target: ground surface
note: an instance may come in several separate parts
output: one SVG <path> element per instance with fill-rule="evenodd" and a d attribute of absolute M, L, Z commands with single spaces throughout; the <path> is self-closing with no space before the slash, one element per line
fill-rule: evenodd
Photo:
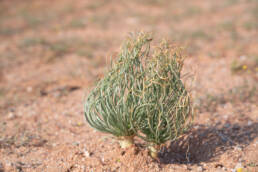
<path fill-rule="evenodd" d="M 231 171 L 241 164 L 243 171 L 253 172 L 258 171 L 258 96 L 257 92 L 258 68 L 258 0 L 190 0 L 171 1 L 153 0 L 118 0 L 99 0 L 93 1 L 87 0 L 36 0 L 0 0 L 0 171 L 146 171 Z M 184 73 L 190 73 L 191 79 L 185 79 L 192 91 L 193 101 L 196 107 L 196 114 L 193 129 L 177 142 L 167 143 L 166 148 L 160 153 L 160 163 L 151 160 L 143 146 L 124 150 L 108 135 L 96 132 L 86 124 L 83 114 L 83 98 L 105 72 L 106 58 L 116 54 L 123 39 L 127 36 L 129 32 L 140 30 L 153 32 L 155 41 L 164 37 L 176 44 L 184 46 L 189 57 L 185 62 Z"/>

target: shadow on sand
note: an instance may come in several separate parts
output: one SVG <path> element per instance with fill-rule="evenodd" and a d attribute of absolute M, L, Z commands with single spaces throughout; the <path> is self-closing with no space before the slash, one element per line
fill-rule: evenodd
<path fill-rule="evenodd" d="M 212 126 L 200 125 L 194 126 L 192 130 L 184 137 L 172 142 L 168 147 L 164 147 L 159 156 L 161 164 L 186 164 L 190 163 L 197 164 L 201 162 L 209 162 L 214 158 L 222 154 L 228 150 L 236 149 L 240 150 L 251 143 L 258 135 L 258 123 L 250 120 L 246 125 L 242 125 L 235 123 L 230 123 L 222 124 L 218 123 Z"/>

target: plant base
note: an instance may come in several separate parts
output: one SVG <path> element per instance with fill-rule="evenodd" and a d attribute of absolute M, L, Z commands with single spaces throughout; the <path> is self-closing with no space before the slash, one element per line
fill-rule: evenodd
<path fill-rule="evenodd" d="M 130 147 L 134 144 L 133 137 L 134 136 L 125 136 L 120 138 L 119 139 L 119 143 L 122 149 L 123 147 L 123 149 L 126 148 Z"/>
<path fill-rule="evenodd" d="M 148 147 L 150 156 L 154 159 L 158 159 L 158 153 L 160 150 L 160 145 L 152 145 Z"/>

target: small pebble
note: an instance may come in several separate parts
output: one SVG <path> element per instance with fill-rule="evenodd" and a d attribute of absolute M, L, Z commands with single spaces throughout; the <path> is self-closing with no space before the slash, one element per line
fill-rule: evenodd
<path fill-rule="evenodd" d="M 243 61 L 247 59 L 247 56 L 246 55 L 242 55 L 241 57 L 240 55 L 240 60 Z"/>
<path fill-rule="evenodd" d="M 27 93 L 28 92 L 32 92 L 32 86 L 31 88 L 30 86 L 26 88 Z"/>
<path fill-rule="evenodd" d="M 8 119 L 13 119 L 15 117 L 14 113 L 10 112 L 8 114 Z"/>
<path fill-rule="evenodd" d="M 194 129 L 199 129 L 199 126 L 194 126 Z"/>
<path fill-rule="evenodd" d="M 79 142 L 73 142 L 72 145 L 75 146 L 79 146 Z"/>
<path fill-rule="evenodd" d="M 90 154 L 85 148 L 83 152 L 85 157 L 90 157 Z"/>
<path fill-rule="evenodd" d="M 197 172 L 202 172 L 203 171 L 203 167 L 199 166 L 198 168 L 197 166 Z"/>
<path fill-rule="evenodd" d="M 250 126 L 254 123 L 252 121 L 248 121 L 247 125 Z"/>
<path fill-rule="evenodd" d="M 223 167 L 222 166 L 222 170 L 227 171 L 227 168 Z"/>
<path fill-rule="evenodd" d="M 234 149 L 238 151 L 242 151 L 242 148 L 239 146 L 235 146 Z"/>
<path fill-rule="evenodd" d="M 105 160 L 103 156 L 101 159 L 102 163 L 105 163 Z"/>

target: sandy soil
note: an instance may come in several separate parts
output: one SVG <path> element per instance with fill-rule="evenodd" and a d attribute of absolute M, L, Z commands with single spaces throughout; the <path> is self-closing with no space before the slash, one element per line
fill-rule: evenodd
<path fill-rule="evenodd" d="M 11 0 L 0 0 L 0 171 L 64 171 L 68 172 L 77 171 L 165 171 L 212 171 L 234 171 L 237 166 L 241 166 L 244 172 L 253 172 L 258 171 L 258 95 L 257 91 L 258 69 L 258 4 L 256 0 L 226 0 L 222 1 L 206 0 L 182 0 L 178 1 L 146 0 L 139 1 L 135 0 L 98 0 L 94 1 L 86 0 L 57 0 L 53 1 L 45 0 Z M 109 135 L 95 131 L 85 121 L 83 113 L 83 99 L 94 86 L 97 80 L 102 77 L 105 72 L 108 58 L 116 55 L 123 40 L 131 31 L 142 30 L 152 32 L 156 41 L 161 38 L 165 38 L 176 44 L 184 47 L 188 57 L 185 61 L 184 73 L 191 77 L 184 80 L 192 91 L 193 102 L 196 108 L 196 114 L 192 129 L 177 141 L 167 143 L 160 153 L 159 161 L 155 161 L 150 158 L 143 144 L 137 142 L 136 146 L 125 150 L 120 148 L 116 140 Z"/>

